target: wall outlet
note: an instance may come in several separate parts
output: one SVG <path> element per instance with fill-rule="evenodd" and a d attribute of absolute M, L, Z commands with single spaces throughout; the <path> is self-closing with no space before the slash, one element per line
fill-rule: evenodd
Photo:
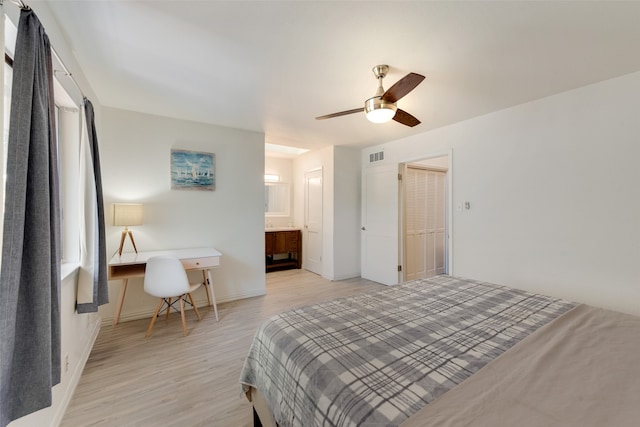
<path fill-rule="evenodd" d="M 66 355 L 65 358 L 64 369 L 65 373 L 68 372 L 69 366 L 69 355 Z"/>

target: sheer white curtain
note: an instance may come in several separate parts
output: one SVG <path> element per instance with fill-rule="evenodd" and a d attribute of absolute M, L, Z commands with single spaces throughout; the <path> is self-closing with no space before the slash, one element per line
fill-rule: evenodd
<path fill-rule="evenodd" d="M 80 190 L 81 200 L 80 206 L 83 211 L 80 216 L 81 266 L 79 277 L 77 299 L 77 312 L 82 313 L 97 312 L 98 306 L 108 302 L 107 272 L 106 267 L 105 222 L 99 154 L 92 102 L 85 98 L 83 107 L 82 130 L 80 154 L 80 176 L 81 186 Z"/>

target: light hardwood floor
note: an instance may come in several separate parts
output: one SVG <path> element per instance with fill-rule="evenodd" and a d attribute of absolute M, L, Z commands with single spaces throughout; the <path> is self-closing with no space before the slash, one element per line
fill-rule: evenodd
<path fill-rule="evenodd" d="M 116 326 L 103 326 L 99 334 L 78 386 L 62 421 L 61 427 L 110 426 L 205 426 L 252 427 L 251 405 L 241 393 L 239 378 L 243 362 L 256 329 L 266 319 L 275 314 L 297 307 L 327 300 L 382 289 L 382 285 L 360 278 L 331 282 L 302 269 L 267 273 L 267 295 L 218 305 L 220 321 L 216 323 L 212 308 L 201 307 L 202 321 L 198 322 L 192 310 L 187 313 L 188 336 L 183 337 L 179 314 L 173 313 L 167 322 L 162 317 L 156 322 L 151 337 L 144 338 L 149 319 L 122 323 Z"/>

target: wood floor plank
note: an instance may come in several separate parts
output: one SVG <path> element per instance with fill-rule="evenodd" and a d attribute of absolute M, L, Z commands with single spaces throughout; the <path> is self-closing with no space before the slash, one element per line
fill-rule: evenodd
<path fill-rule="evenodd" d="M 288 270 L 267 273 L 267 295 L 220 304 L 218 308 L 220 319 L 217 323 L 211 307 L 200 307 L 202 319 L 199 323 L 191 310 L 187 314 L 188 336 L 183 337 L 179 314 L 172 314 L 169 320 L 158 319 L 149 338 L 144 336 L 149 323 L 148 319 L 121 323 L 102 327 L 77 388 L 61 424 L 62 427 L 109 426 L 145 426 L 158 425 L 244 427 L 252 426 L 251 405 L 240 392 L 239 376 L 254 333 L 262 322 L 273 315 L 300 306 L 381 289 L 382 285 L 360 278 L 331 282 L 305 270 Z"/>

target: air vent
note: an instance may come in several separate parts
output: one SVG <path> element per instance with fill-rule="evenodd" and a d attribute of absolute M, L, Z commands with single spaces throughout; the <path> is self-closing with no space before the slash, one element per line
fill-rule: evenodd
<path fill-rule="evenodd" d="M 376 162 L 384 160 L 384 151 L 379 151 L 381 152 L 371 153 L 370 156 L 370 163 Z"/>

